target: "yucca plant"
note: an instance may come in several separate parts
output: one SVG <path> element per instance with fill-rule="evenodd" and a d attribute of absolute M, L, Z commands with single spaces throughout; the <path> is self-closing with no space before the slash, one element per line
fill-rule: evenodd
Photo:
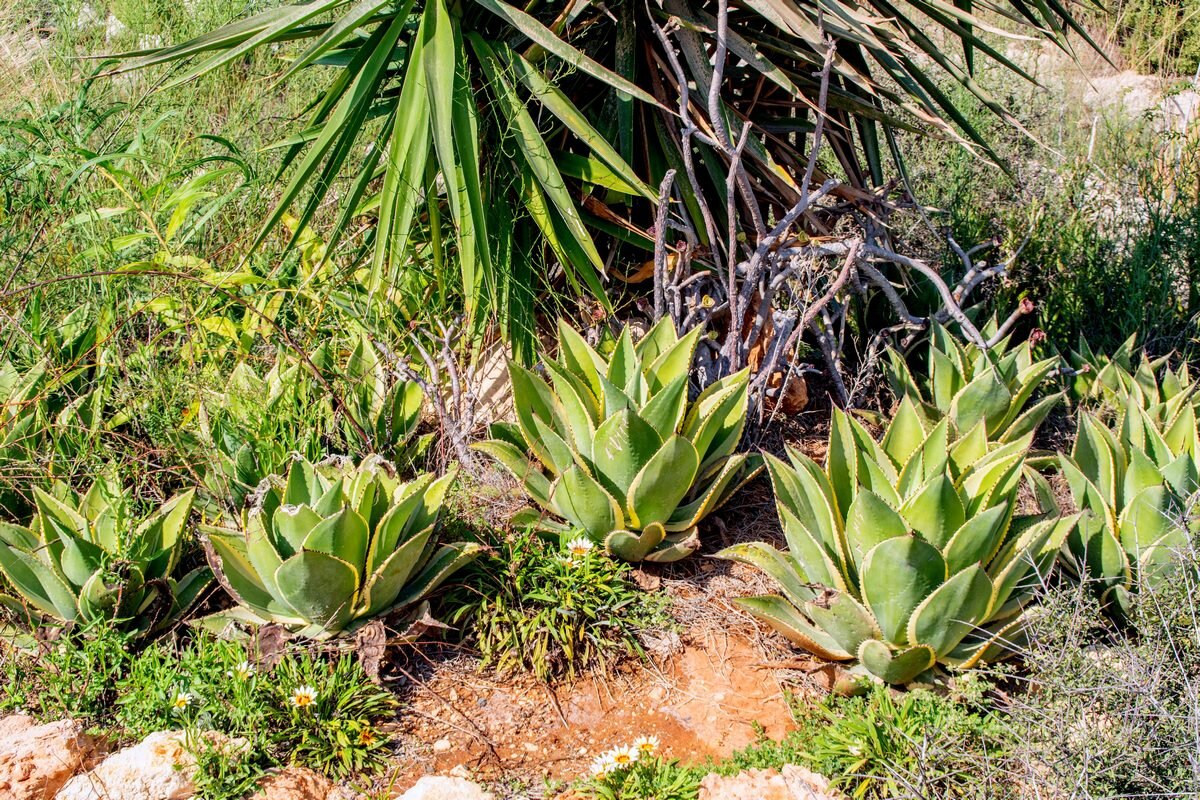
<path fill-rule="evenodd" d="M 717 555 L 757 566 L 778 582 L 784 594 L 738 599 L 738 605 L 766 622 L 794 643 L 825 659 L 855 662 L 855 668 L 890 684 L 905 684 L 939 668 L 963 669 L 1005 657 L 1020 640 L 1025 609 L 1074 521 L 1053 515 L 1018 513 L 1018 495 L 1023 479 L 1031 481 L 1039 499 L 1049 495 L 1049 485 L 1023 466 L 1031 435 L 1002 445 L 989 442 L 982 420 L 957 440 L 948 418 L 929 426 L 912 401 L 905 399 L 880 441 L 848 415 L 835 409 L 825 469 L 797 450 L 788 448 L 789 462 L 767 457 L 788 551 L 784 553 L 765 543 L 736 544 Z"/>
<path fill-rule="evenodd" d="M 1062 392 L 1052 394 L 1030 405 L 1036 392 L 1059 363 L 1052 357 L 1035 362 L 1029 340 L 1012 347 L 1006 337 L 987 351 L 972 343 L 962 344 L 943 326 L 933 323 L 930 331 L 927 368 L 928 376 L 915 377 L 902 354 L 890 349 L 885 371 L 895 397 L 910 399 L 928 423 L 947 415 L 959 431 L 969 431 L 982 419 L 989 439 L 1002 442 L 1014 442 L 1034 431 L 1063 399 Z M 994 321 L 983 329 L 986 336 L 994 325 Z"/>
<path fill-rule="evenodd" d="M 454 479 L 454 471 L 439 478 L 427 473 L 406 484 L 399 480 L 391 463 L 373 456 L 356 465 L 345 459 L 328 459 L 315 465 L 302 457 L 294 460 L 285 478 L 275 475 L 243 515 L 240 530 L 208 529 L 222 582 L 242 607 L 242 617 L 256 624 L 278 623 L 307 638 L 326 639 L 355 628 L 377 616 L 412 609 L 457 570 L 477 557 L 483 550 L 479 544 L 460 542 L 438 545 L 435 534 L 446 491 Z"/>
<path fill-rule="evenodd" d="M 50 493 L 34 488 L 37 512 L 27 527 L 0 522 L 0 571 L 20 596 L 6 601 L 32 619 L 61 624 L 87 624 L 104 620 L 141 635 L 152 636 L 177 623 L 211 582 L 213 573 L 204 565 L 177 576 L 186 541 L 186 527 L 193 502 L 191 490 L 171 499 L 148 516 L 138 519 L 132 515 L 133 499 L 112 481 L 101 477 L 82 495 L 58 483 Z"/>
<path fill-rule="evenodd" d="M 678 338 L 672 322 L 665 317 L 635 345 L 628 327 L 623 329 L 610 356 L 605 360 L 567 322 L 558 322 L 558 359 L 543 361 L 548 379 L 511 362 L 509 366 L 517 423 L 492 426 L 493 439 L 474 446 L 498 461 L 521 482 L 528 496 L 553 516 L 569 524 L 556 526 L 565 536 L 579 530 L 613 555 L 628 561 L 674 561 L 698 549 L 697 525 L 762 468 L 758 455 L 735 454 L 745 426 L 749 372 L 745 370 L 711 384 L 690 403 L 688 397 L 692 359 L 700 333 L 699 327 Z"/>
<path fill-rule="evenodd" d="M 1164 424 L 1153 418 L 1148 411 L 1134 404 L 1128 405 L 1115 428 L 1108 428 L 1097 416 L 1081 411 L 1077 437 L 1070 456 L 1060 455 L 1062 469 L 1076 506 L 1085 513 L 1076 531 L 1068 538 L 1065 549 L 1067 566 L 1094 582 L 1103 604 L 1119 617 L 1128 617 L 1138 582 L 1163 580 L 1176 562 L 1176 549 L 1187 545 L 1190 537 L 1185 504 L 1200 487 L 1200 437 L 1196 425 L 1196 410 L 1184 401 Z"/>
<path fill-rule="evenodd" d="M 1045 38 L 1069 52 L 1068 31 L 1088 36 L 1073 16 L 1074 0 L 895 5 L 887 0 L 754 0 L 686 3 L 528 4 L 491 0 L 313 0 L 270 9 L 174 46 L 129 54 L 123 70 L 190 61 L 173 84 L 231 65 L 260 47 L 295 47 L 282 81 L 311 66 L 330 73 L 306 124 L 282 145 L 292 177 L 258 242 L 296 205 L 302 230 L 343 174 L 350 177 L 329 247 L 335 248 L 358 213 L 375 213 L 373 283 L 415 274 L 403 268 L 414 254 L 432 266 L 438 295 L 448 282 L 444 265 L 458 263 L 465 310 L 476 321 L 493 312 L 532 351 L 532 257 L 546 246 L 563 269 L 570 290 L 588 290 L 604 302 L 602 261 L 594 229 L 647 249 L 652 243 L 654 189 L 668 167 L 683 169 L 684 149 L 661 115 L 679 107 L 678 85 L 692 84 L 699 127 L 720 137 L 751 123 L 745 151 L 755 189 L 786 208 L 796 203 L 816 112 L 832 117 L 826 131 L 847 180 L 861 188 L 883 185 L 883 165 L 897 130 L 932 128 L 987 144 L 946 90 L 943 75 L 958 83 L 1004 121 L 1014 118 L 971 77 L 977 54 L 1024 78 L 1030 77 L 979 32 Z M 708 236 L 693 195 L 697 191 L 724 198 L 723 177 L 700 169 L 701 187 L 683 186 L 696 229 Z M 816 111 L 828 36 L 837 45 L 827 109 Z M 456 238 L 455 258 L 448 259 L 442 219 Z M 946 47 L 946 38 L 961 42 L 961 58 Z M 718 69 L 709 54 L 729 54 Z"/>

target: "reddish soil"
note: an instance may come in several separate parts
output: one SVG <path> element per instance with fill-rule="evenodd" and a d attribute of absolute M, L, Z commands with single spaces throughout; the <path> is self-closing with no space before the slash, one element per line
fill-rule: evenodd
<path fill-rule="evenodd" d="M 630 663 L 620 672 L 593 676 L 553 688 L 525 679 L 501 680 L 472 672 L 468 663 L 442 665 L 431 679 L 416 689 L 398 727 L 402 739 L 412 743 L 411 760 L 397 777 L 392 790 L 403 790 L 423 774 L 467 771 L 475 779 L 488 781 L 557 779 L 568 780 L 583 774 L 594 755 L 643 735 L 658 736 L 667 756 L 689 762 L 727 755 L 757 739 L 754 723 L 760 724 L 768 737 L 779 738 L 791 727 L 792 719 L 781 690 L 757 645 L 743 633 L 710 633 L 657 667 Z"/>

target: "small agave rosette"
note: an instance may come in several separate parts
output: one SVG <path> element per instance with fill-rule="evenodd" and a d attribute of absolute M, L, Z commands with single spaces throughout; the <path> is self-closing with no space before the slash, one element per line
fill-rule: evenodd
<path fill-rule="evenodd" d="M 1200 487 L 1200 448 L 1194 408 L 1185 398 L 1156 420 L 1154 413 L 1135 404 L 1128 405 L 1114 430 L 1104 425 L 1096 416 L 1081 411 L 1076 440 L 1070 456 L 1060 455 L 1061 466 L 1077 508 L 1085 513 L 1078 527 L 1067 539 L 1065 564 L 1078 575 L 1083 571 L 1099 590 L 1101 603 L 1119 617 L 1127 617 L 1132 609 L 1132 597 L 1137 581 L 1159 582 L 1171 574 L 1177 562 L 1174 554 L 1189 541 L 1189 530 L 1186 524 L 1186 500 Z"/>
<path fill-rule="evenodd" d="M 580 531 L 615 556 L 628 561 L 674 561 L 698 548 L 697 523 L 720 506 L 762 467 L 759 457 L 735 453 L 745 426 L 749 373 L 745 370 L 711 384 L 691 403 L 688 399 L 690 369 L 700 330 L 696 328 L 679 338 L 670 320 L 663 319 L 635 344 L 628 328 L 623 330 L 609 359 L 602 358 L 572 327 L 560 321 L 558 358 L 544 362 L 547 379 L 514 363 L 509 364 L 517 423 L 492 426 L 493 439 L 475 446 L 494 458 L 520 481 L 529 497 L 553 518 L 540 523 L 569 537 Z"/>
<path fill-rule="evenodd" d="M 825 469 L 797 450 L 789 450 L 789 463 L 772 457 L 767 460 L 788 549 L 787 553 L 760 542 L 728 548 L 718 556 L 759 566 L 779 583 L 783 594 L 739 599 L 738 604 L 814 654 L 830 660 L 856 662 L 856 668 L 888 683 L 904 685 L 939 666 L 962 668 L 1003 657 L 1018 639 L 1024 620 L 1022 612 L 1075 520 L 1050 513 L 1018 515 L 1017 495 L 1022 479 L 1028 479 L 1040 501 L 1048 502 L 1049 485 L 1023 464 L 1030 437 L 1003 446 L 989 443 L 983 420 L 958 441 L 951 440 L 949 419 L 928 428 L 910 399 L 905 401 L 880 442 L 848 415 L 835 410 Z"/>
<path fill-rule="evenodd" d="M 212 530 L 209 535 L 227 586 L 256 622 L 281 624 L 305 637 L 323 639 L 354 628 L 375 616 L 415 606 L 457 570 L 478 556 L 482 547 L 467 543 L 437 544 L 435 532 L 446 493 L 456 474 L 452 471 L 440 478 L 427 473 L 406 484 L 398 480 L 390 463 L 372 457 L 356 467 L 344 461 L 327 461 L 315 466 L 302 458 L 292 462 L 286 481 L 274 481 L 244 517 L 242 532 Z"/>
<path fill-rule="evenodd" d="M 1029 340 L 1010 348 L 1007 338 L 988 350 L 960 343 L 942 326 L 933 324 L 931 328 L 928 352 L 928 377 L 916 378 L 909 369 L 903 355 L 895 350 L 889 350 L 885 370 L 894 394 L 911 400 L 929 426 L 947 415 L 958 431 L 967 431 L 983 420 L 990 440 L 1006 443 L 1017 441 L 1036 430 L 1054 408 L 1063 401 L 1063 392 L 1048 395 L 1027 408 L 1036 391 L 1059 365 L 1057 358 L 1034 361 Z M 995 330 L 994 319 L 984 330 L 984 336 Z"/>
<path fill-rule="evenodd" d="M 137 635 L 152 636 L 180 619 L 212 581 L 212 572 L 205 566 L 177 576 L 193 495 L 191 491 L 178 495 L 141 520 L 130 519 L 131 499 L 110 481 L 101 478 L 80 496 L 61 483 L 50 492 L 34 489 L 36 513 L 28 528 L 0 522 L 0 571 L 20 597 L 0 597 L 1 602 L 33 621 L 86 624 L 108 620 Z"/>

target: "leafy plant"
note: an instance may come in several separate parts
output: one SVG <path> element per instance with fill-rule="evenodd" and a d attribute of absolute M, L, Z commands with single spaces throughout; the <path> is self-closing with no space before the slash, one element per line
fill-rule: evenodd
<path fill-rule="evenodd" d="M 565 674 L 569 677 L 615 656 L 643 654 L 638 635 L 645 630 L 667 627 L 671 623 L 664 607 L 664 597 L 640 592 L 629 579 L 629 566 L 608 557 L 583 536 L 563 547 L 546 543 L 528 530 L 498 544 L 497 550 L 476 563 L 474 580 L 466 580 L 467 599 L 458 602 L 450 619 L 454 624 L 469 622 L 469 630 L 481 655 L 481 667 L 493 667 L 502 674 L 522 668 L 542 681 Z"/>
<path fill-rule="evenodd" d="M 28 527 L 0 523 L 0 570 L 30 609 L 23 609 L 35 620 L 44 618 L 58 624 L 92 624 L 105 619 L 140 635 L 152 636 L 177 623 L 213 579 L 208 567 L 198 567 L 182 575 L 176 576 L 186 540 L 185 531 L 193 496 L 191 490 L 173 498 L 149 515 L 137 520 L 133 515 L 133 499 L 110 479 L 100 478 L 82 495 L 59 483 L 52 494 L 35 488 L 37 513 Z M 19 608 L 20 604 L 10 599 L 9 606 Z"/>
<path fill-rule="evenodd" d="M 1144 582 L 1160 582 L 1168 577 L 1175 551 L 1189 540 L 1184 506 L 1200 484 L 1200 436 L 1196 424 L 1196 412 L 1190 402 L 1175 402 L 1176 411 L 1163 425 L 1152 418 L 1150 413 L 1132 402 L 1127 405 L 1115 432 L 1090 413 L 1080 413 L 1077 437 L 1070 456 L 1060 455 L 1061 466 L 1076 506 L 1085 513 L 1077 529 L 1067 538 L 1068 565 L 1082 568 L 1100 594 L 1101 604 L 1126 619 L 1130 616 L 1134 588 Z M 1177 400 L 1189 400 L 1183 394 Z"/>
<path fill-rule="evenodd" d="M 123 736 L 142 737 L 155 730 L 185 729 L 200 761 L 202 778 L 224 788 L 261 775 L 269 768 L 292 762 L 338 777 L 370 771 L 379 765 L 389 738 L 377 726 L 395 711 L 395 698 L 370 682 L 360 665 L 348 654 L 329 659 L 304 650 L 287 651 L 272 668 L 257 662 L 254 652 L 242 643 L 227 641 L 202 633 L 185 648 L 165 641 L 151 647 L 131 662 L 128 671 L 116 684 L 117 699 L 113 725 Z M 201 734 L 206 731 L 218 731 L 230 737 L 246 739 L 247 745 L 240 753 L 210 752 Z"/>
<path fill-rule="evenodd" d="M 276 623 L 309 638 L 325 639 L 361 625 L 373 617 L 411 608 L 482 551 L 478 544 L 459 542 L 436 546 L 435 531 L 446 491 L 456 474 L 452 471 L 439 479 L 429 472 L 406 484 L 399 481 L 391 464 L 379 458 L 369 458 L 357 465 L 345 459 L 328 459 L 317 465 L 302 458 L 294 460 L 285 479 L 275 476 L 249 511 L 243 512 L 240 531 L 209 529 L 209 537 L 220 563 L 223 582 L 241 605 L 240 614 L 256 624 Z"/>
<path fill-rule="evenodd" d="M 659 743 L 656 737 L 640 737 L 629 746 L 617 747 L 597 757 L 592 767 L 592 775 L 576 787 L 576 792 L 585 797 L 603 800 L 640 800 L 645 797 L 660 800 L 694 800 L 698 795 L 699 771 L 680 767 L 677 760 L 665 758 L 659 751 Z"/>
<path fill-rule="evenodd" d="M 1027 408 L 1035 393 L 1056 367 L 1058 361 L 1053 357 L 1034 362 L 1031 342 L 1027 340 L 1010 348 L 1009 337 L 1004 337 L 993 347 L 985 350 L 973 343 L 962 344 L 944 327 L 935 323 L 931 327 L 928 352 L 928 377 L 916 378 L 900 352 L 891 349 L 885 370 L 896 398 L 909 398 L 930 424 L 947 415 L 959 431 L 968 431 L 983 419 L 989 439 L 1002 442 L 1013 442 L 1034 431 L 1062 399 L 1062 393 L 1052 394 Z M 995 335 L 994 320 L 982 330 L 984 336 Z"/>
<path fill-rule="evenodd" d="M 219 507 L 237 515 L 244 508 L 248 496 L 268 476 L 286 469 L 294 452 L 313 460 L 319 459 L 324 450 L 323 431 L 334 427 L 328 401 L 306 377 L 301 365 L 280 354 L 266 373 L 260 376 L 248 362 L 240 362 L 229 374 L 222 389 L 207 391 L 196 406 L 195 429 L 183 433 L 185 452 L 195 452 L 199 458 L 193 468 L 200 471 L 205 494 Z M 195 443 L 185 441 L 190 435 L 195 437 Z"/>
<path fill-rule="evenodd" d="M 327 371 L 335 391 L 341 392 L 343 439 L 348 442 L 358 442 L 365 451 L 382 456 L 398 464 L 410 463 L 427 447 L 431 437 L 425 437 L 412 448 L 408 448 L 420 422 L 424 396 L 418 383 L 397 378 L 389 373 L 374 343 L 367 336 L 360 336 L 347 358 L 343 369 L 337 370 L 337 359 L 331 354 L 328 344 L 323 345 L 313 357 L 313 363 Z"/>
<path fill-rule="evenodd" d="M 998 770 L 987 770 L 988 765 L 1002 760 L 1011 745 L 1011 733 L 1000 717 L 984 707 L 955 696 L 944 697 L 924 689 L 901 693 L 877 684 L 860 697 L 832 697 L 801 712 L 801 733 L 791 736 L 801 750 L 797 760 L 829 778 L 833 786 L 854 798 L 935 797 L 962 797 L 983 798 L 1003 796 L 996 782 Z"/>
<path fill-rule="evenodd" d="M 623 330 L 611 355 L 606 360 L 566 323 L 559 321 L 559 358 L 543 362 L 551 382 L 511 361 L 509 365 L 517 423 L 492 426 L 493 439 L 474 446 L 497 460 L 522 483 L 527 494 L 547 512 L 570 523 L 556 528 L 567 538 L 580 531 L 611 554 L 628 561 L 675 561 L 699 548 L 696 526 L 760 470 L 759 457 L 735 453 L 746 423 L 748 369 L 710 384 L 692 403 L 687 402 L 692 357 L 700 332 L 697 327 L 680 339 L 669 319 L 664 318 L 635 345 L 628 327 Z"/>
<path fill-rule="evenodd" d="M 956 440 L 948 418 L 930 427 L 907 397 L 879 441 L 847 414 L 835 409 L 825 469 L 794 448 L 788 450 L 789 464 L 772 456 L 767 459 L 789 552 L 761 543 L 734 545 L 717 555 L 757 566 L 778 582 L 784 594 L 741 598 L 737 605 L 767 622 L 794 643 L 825 659 L 855 662 L 855 668 L 891 684 L 906 684 L 939 667 L 962 669 L 1010 655 L 1025 621 L 1024 610 L 1075 520 L 1018 513 L 1018 498 L 1031 434 L 1004 445 L 989 445 L 984 419 Z M 1030 471 L 1028 479 L 1037 496 L 1047 503 L 1048 484 Z"/>
<path fill-rule="evenodd" d="M 118 629 L 109 621 L 84 625 L 52 642 L 42 642 L 26 648 L 19 637 L 12 637 L 5 631 L 0 651 L 0 711 L 8 713 L 26 713 L 48 722 L 66 718 L 79 719 L 90 727 L 100 726 L 112 712 L 118 684 L 130 668 L 135 642 L 132 634 Z"/>
<path fill-rule="evenodd" d="M 1004 120 L 1010 119 L 1004 107 L 972 79 L 977 52 L 1023 77 L 1027 75 L 976 31 L 994 31 L 981 12 L 998 13 L 1020 31 L 1048 39 L 1069 52 L 1068 30 L 1088 37 L 1066 1 L 944 8 L 923 3 L 902 14 L 887 0 L 853 3 L 748 3 L 730 16 L 727 3 L 563 9 L 486 0 L 465 3 L 319 0 L 305 4 L 273 8 L 173 46 L 129 54 L 123 70 L 194 60 L 173 82 L 190 81 L 264 47 L 303 42 L 281 82 L 317 64 L 335 68 L 325 88 L 314 98 L 308 124 L 287 141 L 284 162 L 293 175 L 258 242 L 297 204 L 302 228 L 315 215 L 340 175 L 349 181 L 329 245 L 334 248 L 360 212 L 376 214 L 372 283 L 413 277 L 404 267 L 413 255 L 433 265 L 427 289 L 440 294 L 450 282 L 446 265 L 458 261 L 463 305 L 475 323 L 495 314 L 528 356 L 532 344 L 533 296 L 526 254 L 544 244 L 562 267 L 572 292 L 586 289 L 607 306 L 601 281 L 605 268 L 589 226 L 645 248 L 651 244 L 646 204 L 657 197 L 647 184 L 694 155 L 671 138 L 659 114 L 678 105 L 675 86 L 692 83 L 709 102 L 696 104 L 703 128 L 727 146 L 744 121 L 750 123 L 746 152 L 757 189 L 789 208 L 808 187 L 797 184 L 831 36 L 838 53 L 835 90 L 828 94 L 839 166 L 858 187 L 882 185 L 883 141 L 894 145 L 894 132 L 924 124 L 986 144 L 933 76 L 944 72 Z M 952 58 L 928 26 L 962 43 L 963 58 Z M 682 56 L 668 43 L 663 27 L 683 29 Z M 696 229 L 705 230 L 691 185 L 685 193 Z M 737 61 L 714 67 L 707 53 L 715 47 L 722 59 L 729 50 Z M 451 259 L 442 219 L 449 221 L 457 258 Z M 587 200 L 580 204 L 566 182 L 579 183 Z M 721 190 L 720 180 L 698 170 L 710 189 Z"/>

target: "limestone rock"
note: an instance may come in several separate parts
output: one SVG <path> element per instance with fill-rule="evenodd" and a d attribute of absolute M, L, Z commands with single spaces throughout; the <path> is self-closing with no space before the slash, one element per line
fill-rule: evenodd
<path fill-rule="evenodd" d="M 0 797 L 10 800 L 50 800 L 75 773 L 88 767 L 96 748 L 96 743 L 83 733 L 83 724 L 69 719 L 47 724 L 39 724 L 36 719 L 23 715 L 14 715 L 0 719 Z"/>
<path fill-rule="evenodd" d="M 120 750 L 107 758 L 90 771 L 73 777 L 57 794 L 56 800 L 185 800 L 194 796 L 195 790 L 192 780 L 195 764 L 194 758 L 184 746 L 184 733 L 179 731 L 160 731 L 151 734 L 140 743 Z M 219 734 L 209 732 L 210 740 L 235 749 L 244 746 L 244 742 L 229 740 Z"/>
<path fill-rule="evenodd" d="M 823 777 L 800 766 L 785 765 L 781 771 L 758 769 L 748 770 L 733 776 L 706 775 L 701 784 L 698 800 L 835 800 L 838 796 L 830 790 L 828 781 Z"/>
<path fill-rule="evenodd" d="M 494 795 L 485 791 L 472 781 L 457 777 L 427 776 L 421 778 L 415 785 L 402 795 L 398 800 L 494 800 Z"/>
<path fill-rule="evenodd" d="M 301 767 L 289 767 L 265 778 L 259 783 L 260 789 L 250 800 L 353 800 L 354 796 L 324 776 L 310 769 Z"/>

